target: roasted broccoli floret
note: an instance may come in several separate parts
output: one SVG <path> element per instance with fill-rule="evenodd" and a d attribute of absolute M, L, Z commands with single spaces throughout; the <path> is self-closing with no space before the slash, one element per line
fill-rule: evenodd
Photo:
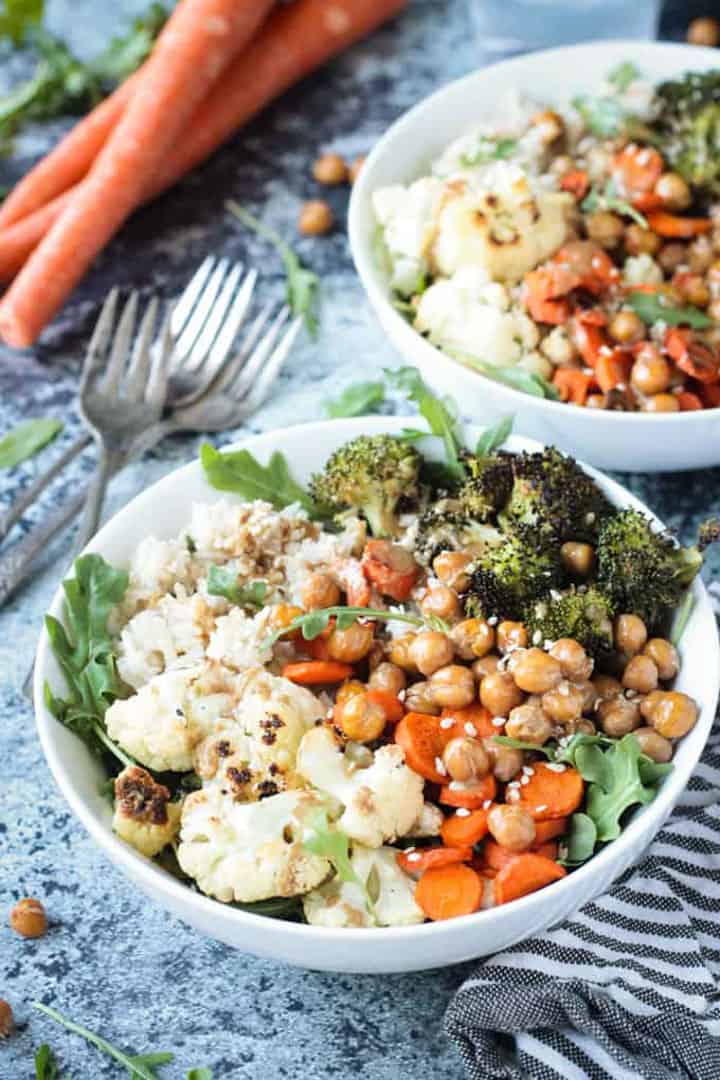
<path fill-rule="evenodd" d="M 660 630 L 670 613 L 679 603 L 685 590 L 699 572 L 703 562 L 702 550 L 718 537 L 718 523 L 708 523 L 703 527 L 698 545 L 687 548 L 679 546 L 669 532 L 656 531 L 649 520 L 639 511 L 628 509 L 616 513 L 602 526 L 597 547 L 597 584 L 611 600 L 618 613 L 633 613 L 642 617 L 650 630 Z"/>
<path fill-rule="evenodd" d="M 545 597 L 528 605 L 524 617 L 530 641 L 543 647 L 547 641 L 556 641 L 561 638 L 572 638 L 584 646 L 587 652 L 597 660 L 607 658 L 613 650 L 613 605 L 594 585 L 577 587 L 561 592 L 552 591 Z"/>
<path fill-rule="evenodd" d="M 469 616 L 521 619 L 529 603 L 545 595 L 548 591 L 565 583 L 565 573 L 559 558 L 559 550 L 552 540 L 533 526 L 519 525 L 510 533 L 504 534 L 501 543 L 487 548 L 475 562 L 469 589 L 464 598 L 465 610 Z"/>
<path fill-rule="evenodd" d="M 715 70 L 702 73 L 688 73 L 683 78 L 662 83 L 657 92 L 661 105 L 654 128 L 659 135 L 660 148 L 671 166 L 689 183 L 704 190 L 707 195 L 716 196 L 720 193 L 720 156 L 717 151 L 720 146 L 720 72 Z"/>
<path fill-rule="evenodd" d="M 473 557 L 481 554 L 487 547 L 504 541 L 502 534 L 493 526 L 474 520 L 465 513 L 459 500 L 455 497 L 449 496 L 440 499 L 427 509 L 419 518 L 414 545 L 414 553 L 419 562 L 426 566 L 431 566 L 436 555 L 443 551 L 468 551 Z"/>
<path fill-rule="evenodd" d="M 457 498 L 462 507 L 462 512 L 474 520 L 482 522 L 491 522 L 509 499 L 513 488 L 513 456 L 507 453 L 499 452 L 480 457 L 468 454 L 463 457 L 467 478 L 457 490 Z"/>
<path fill-rule="evenodd" d="M 413 447 L 388 435 L 361 436 L 342 446 L 330 456 L 322 473 L 314 475 L 310 484 L 310 492 L 315 502 L 339 513 L 354 509 L 365 517 L 374 536 L 383 537 L 395 535 L 399 531 L 396 513 L 401 498 L 415 498 L 418 494 L 420 456 Z"/>

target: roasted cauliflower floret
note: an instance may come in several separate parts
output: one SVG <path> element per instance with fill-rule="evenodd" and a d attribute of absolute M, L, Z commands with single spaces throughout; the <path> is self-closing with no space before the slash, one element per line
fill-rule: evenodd
<path fill-rule="evenodd" d="M 173 841 L 179 829 L 182 804 L 170 802 L 170 793 L 168 789 L 155 781 L 146 770 L 138 766 L 128 766 L 116 778 L 114 783 L 115 797 L 115 809 L 113 819 L 113 829 L 118 836 L 145 856 L 152 857 L 158 854 L 165 846 Z"/>
<path fill-rule="evenodd" d="M 137 690 L 163 671 L 181 667 L 191 667 L 202 661 L 206 644 L 215 624 L 215 615 L 204 597 L 198 594 L 191 596 L 166 594 L 153 606 L 140 611 L 130 619 L 122 631 L 118 645 L 118 673 L 125 683 Z"/>
<path fill-rule="evenodd" d="M 434 837 L 440 835 L 440 831 L 444 820 L 444 816 L 441 810 L 435 804 L 425 801 L 423 804 L 420 814 L 407 833 L 408 836 L 414 838 L 425 838 Z"/>
<path fill-rule="evenodd" d="M 324 805 L 319 797 L 309 792 L 285 792 L 258 802 L 240 804 L 214 784 L 188 796 L 183 805 L 180 840 L 176 855 L 182 870 L 196 881 L 202 892 L 223 902 L 252 902 L 279 896 L 285 897 L 304 894 L 322 883 L 332 869 L 327 859 L 308 852 L 303 846 L 304 818 L 311 810 Z"/>
<path fill-rule="evenodd" d="M 414 898 L 415 883 L 396 863 L 397 850 L 389 847 L 370 849 L 356 843 L 351 856 L 351 864 L 365 891 L 357 883 L 341 881 L 337 876 L 303 898 L 304 914 L 309 924 L 330 927 L 402 926 L 422 923 L 425 917 Z M 366 901 L 366 893 L 372 902 L 375 918 L 370 914 Z"/>
<path fill-rule="evenodd" d="M 331 795 L 343 805 L 344 811 L 336 825 L 353 840 L 372 848 L 378 848 L 385 842 L 407 834 L 422 814 L 424 780 L 405 765 L 403 751 L 396 745 L 383 746 L 375 752 L 373 763 L 365 768 L 358 768 L 342 753 L 342 747 L 327 727 L 315 727 L 304 736 L 297 754 L 297 772 L 318 789 Z"/>

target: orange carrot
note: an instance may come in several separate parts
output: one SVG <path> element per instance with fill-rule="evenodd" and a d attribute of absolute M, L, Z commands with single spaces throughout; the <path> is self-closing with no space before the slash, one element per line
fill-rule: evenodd
<path fill-rule="evenodd" d="M 427 870 L 422 876 L 415 891 L 415 900 L 428 918 L 434 921 L 447 919 L 469 914 L 478 910 L 482 902 L 484 888 L 481 877 L 469 867 L 464 865 L 454 865 Z"/>
<path fill-rule="evenodd" d="M 600 327 L 606 326 L 608 322 L 608 318 L 606 312 L 599 308 L 595 307 L 591 308 L 580 309 L 576 311 L 576 320 L 584 325 Z"/>
<path fill-rule="evenodd" d="M 652 231 L 665 238 L 691 238 L 702 235 L 710 231 L 712 227 L 712 221 L 707 218 L 695 218 L 683 217 L 660 210 L 661 211 L 652 211 L 647 214 L 648 225 Z"/>
<path fill-rule="evenodd" d="M 417 850 L 399 852 L 396 857 L 396 861 L 402 870 L 411 875 L 417 875 L 433 868 L 453 865 L 470 861 L 474 852 L 469 845 L 463 848 L 457 847 L 435 847 Z"/>
<path fill-rule="evenodd" d="M 601 348 L 594 369 L 595 378 L 602 391 L 606 393 L 618 386 L 627 383 L 632 365 L 632 356 L 620 349 L 605 350 Z"/>
<path fill-rule="evenodd" d="M 489 868 L 499 871 L 511 861 L 520 857 L 521 853 L 513 852 L 497 843 L 494 839 L 488 838 L 482 848 L 482 857 Z M 541 844 L 537 843 L 530 849 L 532 853 L 541 855 L 554 861 L 557 857 L 557 844 L 551 840 Z"/>
<path fill-rule="evenodd" d="M 690 391 L 682 391 L 676 396 L 680 407 L 680 411 L 691 411 L 702 410 L 704 407 L 701 398 L 696 394 Z"/>
<path fill-rule="evenodd" d="M 664 340 L 664 348 L 680 370 L 702 383 L 717 383 L 720 379 L 720 359 L 712 346 L 694 336 L 691 330 L 677 327 L 667 329 Z"/>
<path fill-rule="evenodd" d="M 562 401 L 581 406 L 585 405 L 590 389 L 595 381 L 593 376 L 578 369 L 566 368 L 558 368 L 554 372 L 552 382 L 557 388 Z"/>
<path fill-rule="evenodd" d="M 329 644 L 327 638 L 321 635 L 311 640 L 303 640 L 301 644 L 302 652 L 306 653 L 312 660 L 319 661 L 327 661 L 331 659 L 329 649 Z"/>
<path fill-rule="evenodd" d="M 564 175 L 560 181 L 560 186 L 562 190 L 570 193 L 579 201 L 585 198 L 590 188 L 590 182 L 588 174 L 585 170 L 572 170 Z"/>
<path fill-rule="evenodd" d="M 638 192 L 631 197 L 631 205 L 642 213 L 662 209 L 664 205 L 663 199 L 653 191 L 648 192 Z"/>
<path fill-rule="evenodd" d="M 575 280 L 574 288 L 581 287 L 597 296 L 618 282 L 620 277 L 619 271 L 608 254 L 598 245 L 591 241 L 571 241 L 559 250 L 553 258 L 552 265 L 567 276 L 569 280 Z"/>
<path fill-rule="evenodd" d="M 542 821 L 535 821 L 535 840 L 536 844 L 543 844 L 548 841 L 555 839 L 563 835 L 567 832 L 569 825 L 569 821 L 566 817 L 552 820 Z"/>
<path fill-rule="evenodd" d="M 477 703 L 463 708 L 443 708 L 441 715 L 441 720 L 453 719 L 454 723 L 453 727 L 449 729 L 449 737 L 476 737 L 481 738 L 493 736 L 498 733 L 498 729 L 492 722 L 493 717 L 489 710 Z"/>
<path fill-rule="evenodd" d="M 408 569 L 398 569 L 392 564 L 395 556 L 391 547 L 383 540 L 368 540 L 363 553 L 362 566 L 365 577 L 384 595 L 401 602 L 408 600 L 420 572 L 420 567 L 416 564 Z M 400 554 L 407 558 L 407 553 L 400 549 Z"/>
<path fill-rule="evenodd" d="M 612 168 L 612 175 L 621 188 L 622 194 L 632 198 L 638 194 L 652 191 L 655 185 L 662 174 L 664 167 L 663 159 L 657 150 L 651 148 L 630 143 L 614 157 Z"/>
<path fill-rule="evenodd" d="M 578 283 L 573 276 L 565 273 L 561 269 L 550 267 L 542 267 L 526 274 L 524 280 L 525 285 L 524 296 L 525 304 L 532 318 L 539 322 L 560 325 L 566 321 L 570 314 L 570 303 L 564 298 Z"/>
<path fill-rule="evenodd" d="M 716 384 L 706 384 L 698 383 L 696 388 L 705 408 L 715 408 L 720 407 L 720 385 Z"/>
<path fill-rule="evenodd" d="M 444 784 L 447 776 L 437 768 L 438 762 L 442 763 L 442 754 L 450 737 L 446 731 L 441 728 L 439 718 L 422 713 L 410 712 L 398 723 L 394 733 L 395 742 L 403 749 L 407 765 L 425 779 L 438 784 Z"/>
<path fill-rule="evenodd" d="M 437 801 L 445 805 L 473 810 L 481 809 L 489 801 L 494 800 L 497 792 L 497 784 L 493 775 L 489 774 L 483 778 L 458 788 L 445 784 L 442 788 Z"/>
<path fill-rule="evenodd" d="M 524 853 L 510 860 L 499 870 L 494 882 L 495 903 L 499 905 L 524 896 L 566 876 L 566 871 L 562 866 L 543 856 L 535 853 Z"/>
<path fill-rule="evenodd" d="M 0 229 L 0 281 L 9 281 L 19 272 L 25 262 L 56 220 L 71 198 L 75 189 L 71 188 L 44 206 L 6 228 Z"/>
<path fill-rule="evenodd" d="M 522 805 L 531 813 L 534 819 L 542 821 L 568 817 L 578 809 L 582 801 L 584 786 L 580 773 L 574 768 L 566 765 L 562 771 L 557 771 L 548 763 L 534 763 L 534 773 L 528 777 L 528 783 L 519 788 Z"/>
<path fill-rule="evenodd" d="M 172 148 L 182 140 L 182 136 L 195 111 L 235 54 L 246 45 L 272 6 L 272 0 L 181 0 L 160 34 L 151 55 L 144 66 L 128 106 L 76 193 L 31 257 L 0 304 L 0 332 L 7 343 L 20 348 L 31 345 L 86 272 L 91 263 L 137 205 Z"/>
<path fill-rule="evenodd" d="M 456 813 L 446 818 L 443 823 L 440 834 L 444 844 L 452 848 L 470 848 L 484 838 L 488 832 L 487 819 L 487 811 L 483 809 L 472 811 L 466 816 L 460 816 Z"/>
<path fill-rule="evenodd" d="M 575 342 L 586 365 L 594 369 L 600 356 L 603 347 L 609 347 L 607 337 L 602 328 L 585 322 L 576 320 L 575 333 Z"/>
<path fill-rule="evenodd" d="M 282 671 L 282 676 L 299 685 L 318 685 L 339 683 L 350 677 L 353 673 L 352 667 L 348 664 L 335 661 L 313 660 L 309 661 L 299 661 L 285 665 Z"/>
<path fill-rule="evenodd" d="M 369 702 L 382 706 L 388 723 L 395 723 L 399 721 L 403 718 L 405 712 L 403 704 L 398 697 L 389 691 L 378 689 L 368 689 L 367 694 Z"/>

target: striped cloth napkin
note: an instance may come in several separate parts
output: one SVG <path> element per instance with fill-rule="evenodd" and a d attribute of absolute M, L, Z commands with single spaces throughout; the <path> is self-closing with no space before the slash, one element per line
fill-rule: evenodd
<path fill-rule="evenodd" d="M 720 1080 L 720 725 L 717 721 L 700 763 L 682 800 L 637 867 L 626 872 L 608 893 L 587 905 L 567 923 L 484 961 L 475 974 L 462 985 L 445 1016 L 445 1030 L 458 1047 L 471 1080 Z"/>

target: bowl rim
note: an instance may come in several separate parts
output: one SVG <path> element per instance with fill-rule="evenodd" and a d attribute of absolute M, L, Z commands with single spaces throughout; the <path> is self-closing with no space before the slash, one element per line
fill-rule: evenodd
<path fill-rule="evenodd" d="M 709 414 L 720 413 L 720 407 L 664 413 L 594 410 L 568 402 L 530 395 L 497 380 L 450 356 L 425 338 L 404 319 L 385 294 L 374 260 L 370 239 L 362 225 L 362 206 L 369 203 L 373 190 L 373 173 L 375 165 L 384 158 L 397 136 L 413 126 L 420 117 L 444 98 L 465 87 L 472 94 L 486 82 L 491 82 L 498 69 L 522 70 L 535 62 L 562 63 L 569 58 L 605 51 L 630 50 L 636 63 L 641 67 L 643 55 L 686 55 L 697 60 L 688 70 L 703 70 L 703 60 L 712 68 L 718 67 L 717 49 L 687 43 L 656 41 L 641 42 L 620 38 L 555 47 L 501 60 L 477 69 L 443 85 L 403 112 L 384 132 L 371 149 L 352 189 L 348 212 L 348 232 L 351 253 L 356 271 L 367 294 L 383 325 L 387 319 L 408 343 L 408 348 L 422 349 L 425 361 L 451 365 L 450 369 L 502 389 L 509 397 L 525 403 L 532 402 L 534 408 L 556 417 L 568 409 L 576 416 L 582 415 L 592 423 L 618 424 L 637 421 L 648 427 L 667 424 L 688 425 Z"/>
<path fill-rule="evenodd" d="M 49 670 L 55 666 L 46 629 L 42 629 L 37 650 L 33 686 L 36 725 L 41 745 L 55 782 L 78 819 L 104 854 L 130 878 L 146 882 L 146 891 L 177 914 L 185 910 L 210 917 L 216 926 L 268 930 L 271 923 L 274 933 L 321 944 L 388 942 L 430 938 L 482 928 L 491 932 L 495 923 L 504 919 L 509 908 L 520 915 L 547 900 L 547 890 L 541 890 L 504 905 L 450 920 L 396 927 L 373 927 L 352 929 L 312 926 L 244 911 L 193 890 L 119 839 L 86 803 L 68 775 L 54 734 L 64 729 L 52 715 L 44 702 L 44 683 Z M 714 701 L 701 709 L 695 731 L 704 732 L 696 756 L 668 775 L 653 802 L 638 811 L 619 837 L 577 869 L 552 885 L 554 897 L 572 890 L 626 850 L 632 850 L 636 836 L 647 828 L 652 837 L 672 810 L 697 765 L 714 721 L 715 709 L 720 691 L 720 643 L 714 614 L 706 588 L 698 576 L 691 587 L 695 601 L 691 619 L 701 618 L 712 627 L 712 662 L 708 662 L 708 690 Z M 317 436 L 333 430 L 339 443 L 360 434 L 399 430 L 417 418 L 398 416 L 377 416 L 323 421 L 294 425 L 241 439 L 223 446 L 222 450 L 249 449 L 267 457 L 275 449 L 283 450 L 283 438 L 290 434 L 314 445 Z M 144 512 L 149 504 L 178 484 L 182 478 L 202 469 L 198 456 L 186 464 L 173 469 L 128 502 L 110 518 L 82 553 L 101 552 L 110 536 L 124 521 Z M 600 484 L 614 503 L 641 509 L 657 524 L 663 523 L 644 503 L 615 480 L 583 462 L 577 462 Z M 523 436 L 511 436 L 506 445 L 520 449 L 538 449 L 543 444 Z M 61 619 L 63 594 L 61 580 L 52 599 L 49 613 Z M 480 429 L 476 424 L 465 427 L 474 437 Z M 218 493 L 218 497 L 232 498 L 232 494 Z"/>

